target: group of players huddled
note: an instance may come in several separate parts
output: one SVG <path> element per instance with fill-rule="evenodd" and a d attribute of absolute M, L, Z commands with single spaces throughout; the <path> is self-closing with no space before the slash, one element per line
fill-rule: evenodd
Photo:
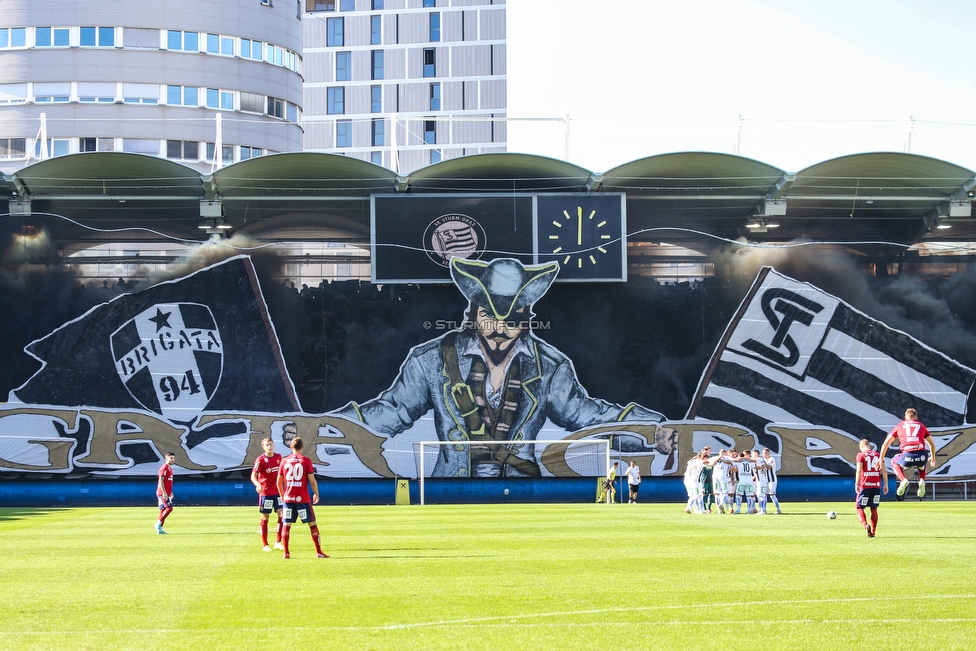
<path fill-rule="evenodd" d="M 684 481 L 688 494 L 686 513 L 706 514 L 713 513 L 712 506 L 714 502 L 720 514 L 740 514 L 745 501 L 747 514 L 767 514 L 767 503 L 772 501 L 778 515 L 782 513 L 776 493 L 777 477 L 777 465 L 768 448 L 761 450 L 746 450 L 740 453 L 733 449 L 722 449 L 713 457 L 711 446 L 706 446 L 688 462 L 684 476 Z"/>

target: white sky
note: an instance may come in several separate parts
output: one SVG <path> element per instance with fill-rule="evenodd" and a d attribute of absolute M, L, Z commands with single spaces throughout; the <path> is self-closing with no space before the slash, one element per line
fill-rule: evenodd
<path fill-rule="evenodd" d="M 570 161 L 598 173 L 649 155 L 683 151 L 734 152 L 739 139 L 738 154 L 793 172 L 834 157 L 868 151 L 904 151 L 911 127 L 911 153 L 940 158 L 976 171 L 976 23 L 972 19 L 973 1 L 957 0 L 507 0 L 509 150 L 566 159 L 566 127 L 562 121 L 529 121 L 525 118 L 569 118 Z"/>

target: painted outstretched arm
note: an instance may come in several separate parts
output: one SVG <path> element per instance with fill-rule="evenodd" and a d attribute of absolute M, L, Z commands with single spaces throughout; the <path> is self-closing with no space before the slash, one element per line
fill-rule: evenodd
<path fill-rule="evenodd" d="M 411 427 L 413 423 L 430 410 L 432 405 L 429 387 L 428 371 L 416 357 L 408 357 L 392 385 L 377 397 L 361 404 L 351 402 L 333 413 L 365 424 L 374 431 L 390 435 L 396 435 Z"/>

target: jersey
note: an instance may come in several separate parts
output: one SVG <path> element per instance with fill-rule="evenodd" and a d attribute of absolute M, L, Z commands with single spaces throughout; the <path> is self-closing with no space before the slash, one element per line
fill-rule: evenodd
<path fill-rule="evenodd" d="M 755 466 L 751 460 L 738 460 L 736 464 L 738 472 L 738 485 L 750 486 L 754 485 L 755 480 L 754 469 L 755 471 Z"/>
<path fill-rule="evenodd" d="M 162 486 L 162 491 L 160 488 L 159 482 L 157 482 L 157 486 L 156 495 L 160 497 L 166 497 L 173 494 L 173 489 L 172 491 L 174 474 L 172 467 L 168 464 L 164 463 L 158 471 L 158 479 L 161 480 Z"/>
<path fill-rule="evenodd" d="M 763 457 L 762 460 L 766 466 L 769 477 L 769 481 L 772 483 L 777 481 L 777 463 L 775 457 L 770 456 L 769 458 Z"/>
<path fill-rule="evenodd" d="M 635 466 L 629 467 L 623 473 L 628 477 L 628 485 L 635 485 L 639 484 L 641 480 L 640 478 L 639 469 Z"/>
<path fill-rule="evenodd" d="M 279 469 L 282 459 L 280 454 L 275 453 L 270 458 L 265 454 L 261 454 L 255 461 L 252 471 L 256 475 L 259 485 L 259 494 L 267 496 L 278 496 L 277 480 Z"/>
<path fill-rule="evenodd" d="M 927 428 L 920 422 L 916 420 L 902 420 L 889 434 L 900 441 L 900 448 L 902 452 L 912 452 L 924 450 L 926 446 L 925 440 L 929 435 Z"/>
<path fill-rule="evenodd" d="M 284 491 L 281 497 L 283 503 L 310 503 L 309 488 L 309 476 L 314 474 L 314 467 L 310 459 L 302 455 L 293 453 L 283 459 L 279 468 L 279 473 L 283 478 Z"/>
<path fill-rule="evenodd" d="M 856 458 L 856 468 L 861 471 L 861 479 L 860 484 L 856 487 L 858 491 L 868 488 L 882 488 L 882 482 L 881 472 L 877 465 L 879 458 L 878 451 L 868 450 L 859 453 Z"/>

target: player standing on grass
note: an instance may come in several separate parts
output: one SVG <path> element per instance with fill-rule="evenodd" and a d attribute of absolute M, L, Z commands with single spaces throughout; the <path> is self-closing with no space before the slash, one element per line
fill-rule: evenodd
<path fill-rule="evenodd" d="M 636 503 L 641 481 L 639 469 L 634 461 L 630 461 L 630 465 L 624 472 L 628 479 L 629 497 L 629 503 Z"/>
<path fill-rule="evenodd" d="M 607 474 L 606 478 L 603 483 L 603 488 L 600 496 L 597 500 L 598 504 L 602 502 L 604 497 L 606 496 L 609 503 L 615 503 L 615 497 L 616 493 L 615 488 L 615 484 L 619 462 L 614 461 Z"/>
<path fill-rule="evenodd" d="M 764 448 L 762 454 L 762 460 L 767 469 L 769 480 L 767 485 L 768 497 L 771 498 L 775 506 L 777 514 L 782 514 L 781 508 L 777 496 L 777 466 L 776 459 L 772 457 L 769 448 Z"/>
<path fill-rule="evenodd" d="M 901 452 L 892 459 L 892 469 L 900 482 L 896 492 L 896 499 L 902 501 L 910 483 L 905 474 L 905 469 L 915 467 L 919 473 L 918 498 L 925 496 L 926 460 L 933 469 L 936 464 L 936 446 L 927 429 L 918 419 L 917 411 L 913 408 L 908 408 L 905 413 L 905 419 L 895 426 L 884 442 L 879 452 L 881 463 L 884 463 L 884 457 L 889 447 L 895 440 L 899 440 Z M 931 455 L 925 450 L 926 444 L 931 449 Z"/>
<path fill-rule="evenodd" d="M 173 488 L 174 472 L 172 467 L 175 462 L 175 453 L 169 452 L 164 455 L 164 462 L 158 471 L 158 479 L 156 492 L 159 511 L 159 516 L 155 528 L 157 534 L 166 534 L 162 527 L 167 517 L 173 510 Z"/>
<path fill-rule="evenodd" d="M 281 461 L 277 479 L 277 488 L 283 504 L 283 515 L 284 519 L 282 531 L 283 559 L 290 559 L 289 545 L 291 525 L 298 519 L 308 524 L 318 558 L 329 558 L 321 551 L 320 536 L 312 506 L 319 502 L 318 486 L 314 474 L 314 467 L 310 459 L 302 455 L 303 443 L 301 437 L 295 437 L 291 443 L 292 453 Z M 313 493 L 309 499 L 309 487 Z"/>
<path fill-rule="evenodd" d="M 735 463 L 738 471 L 738 481 L 735 498 L 735 513 L 740 514 L 743 498 L 746 498 L 747 504 L 747 514 L 754 514 L 757 512 L 755 506 L 755 466 L 756 464 L 752 458 L 749 450 L 745 450 L 737 459 Z"/>
<path fill-rule="evenodd" d="M 888 489 L 887 482 L 888 478 L 886 467 L 878 453 L 872 449 L 867 439 L 861 439 L 859 446 L 860 451 L 856 458 L 856 475 L 855 479 L 856 499 L 856 507 L 859 520 L 866 530 L 868 537 L 875 537 L 878 520 L 878 508 L 881 498 L 881 492 L 887 495 Z M 871 510 L 871 523 L 867 522 L 864 510 L 868 506 Z"/>
<path fill-rule="evenodd" d="M 276 541 L 273 549 L 284 550 L 281 540 L 282 532 L 282 507 L 277 483 L 278 473 L 282 458 L 280 454 L 274 453 L 274 441 L 270 438 L 266 438 L 261 441 L 264 453 L 255 460 L 250 479 L 258 494 L 258 501 L 260 517 L 260 533 L 264 551 L 269 553 L 272 549 L 268 543 L 268 524 L 271 512 L 277 512 Z"/>

